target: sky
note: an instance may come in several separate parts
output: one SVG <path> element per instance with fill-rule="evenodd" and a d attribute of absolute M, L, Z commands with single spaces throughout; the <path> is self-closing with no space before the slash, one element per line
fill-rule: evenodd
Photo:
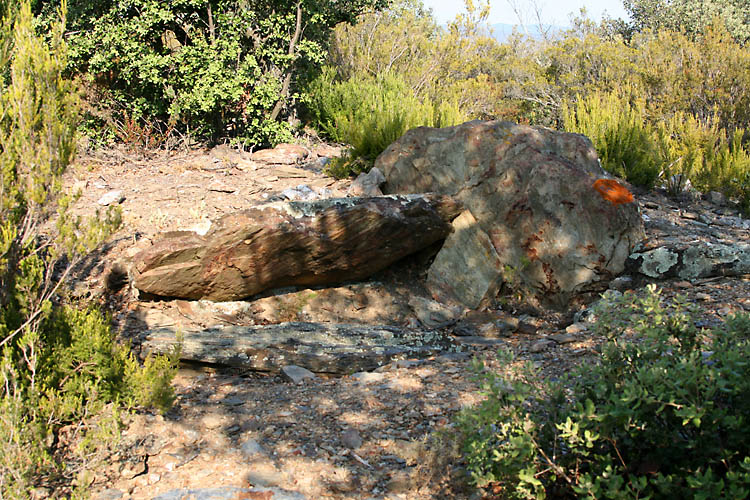
<path fill-rule="evenodd" d="M 612 18 L 628 18 L 620 0 L 490 0 L 491 11 L 488 20 L 489 24 L 503 23 L 508 24 L 520 24 L 519 19 L 511 5 L 517 5 L 525 24 L 537 24 L 534 5 L 538 6 L 544 24 L 560 26 L 568 26 L 571 12 L 577 14 L 581 8 L 585 7 L 590 18 L 599 21 L 605 12 Z M 444 24 L 453 19 L 457 13 L 464 10 L 464 0 L 422 0 L 425 6 L 431 8 L 435 17 L 439 24 Z"/>

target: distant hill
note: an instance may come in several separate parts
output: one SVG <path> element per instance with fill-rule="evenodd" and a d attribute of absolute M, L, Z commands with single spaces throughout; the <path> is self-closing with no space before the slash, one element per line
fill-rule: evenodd
<path fill-rule="evenodd" d="M 542 34 L 538 25 L 527 25 L 524 30 L 524 26 L 504 23 L 499 23 L 489 26 L 492 28 L 494 36 L 498 41 L 502 42 L 506 41 L 516 28 L 519 33 L 525 34 L 527 31 L 530 36 L 536 38 L 540 38 Z M 549 30 L 550 33 L 558 33 L 569 28 L 565 26 L 547 25 L 543 25 L 543 30 Z"/>

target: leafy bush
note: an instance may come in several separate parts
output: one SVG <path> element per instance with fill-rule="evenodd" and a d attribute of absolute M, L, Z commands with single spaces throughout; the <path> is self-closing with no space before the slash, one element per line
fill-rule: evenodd
<path fill-rule="evenodd" d="M 169 386 L 176 364 L 176 357 L 148 359 L 142 369 L 126 346 L 116 346 L 107 319 L 95 309 L 79 309 L 64 302 L 61 285 L 84 254 L 107 236 L 119 223 L 119 212 L 111 211 L 86 223 L 70 216 L 68 211 L 72 198 L 59 195 L 62 174 L 73 156 L 78 101 L 70 82 L 62 77 L 67 52 L 63 41 L 64 11 L 52 25 L 49 45 L 34 33 L 29 2 L 0 4 L 2 19 L 0 34 L 0 164 L 0 414 L 0 498 L 25 498 L 33 485 L 38 485 L 44 476 L 63 470 L 52 459 L 55 430 L 64 423 L 80 420 L 85 434 L 88 419 L 99 414 L 108 402 L 168 408 L 173 397 Z"/>
<path fill-rule="evenodd" d="M 127 119 L 161 123 L 166 131 L 171 124 L 179 131 L 204 139 L 230 137 L 256 144 L 281 142 L 290 139 L 290 124 L 281 118 L 289 116 L 299 88 L 298 82 L 321 64 L 330 30 L 340 21 L 352 21 L 354 16 L 377 1 L 338 2 L 305 0 L 295 3 L 272 0 L 257 2 L 242 0 L 182 0 L 167 2 L 159 0 L 99 1 L 69 0 L 71 29 L 68 35 L 70 71 L 83 77 L 93 92 L 103 97 L 103 102 L 93 105 L 110 123 Z M 49 2 L 40 2 L 38 8 L 43 22 L 50 17 Z"/>
<path fill-rule="evenodd" d="M 332 173 L 338 177 L 369 170 L 376 157 L 389 145 L 410 129 L 420 126 L 442 127 L 456 124 L 465 120 L 456 103 L 421 101 L 398 75 L 386 74 L 373 77 L 354 77 L 342 82 L 335 82 L 335 71 L 328 67 L 322 75 L 310 84 L 308 107 L 322 130 L 333 140 L 351 145 L 350 157 L 345 159 L 343 164 L 334 164 Z"/>
<path fill-rule="evenodd" d="M 629 182 L 640 186 L 651 187 L 659 176 L 660 167 L 658 153 L 653 142 L 654 132 L 651 126 L 645 121 L 645 103 L 641 100 L 614 93 L 593 93 L 585 97 L 579 96 L 573 105 L 564 104 L 562 114 L 564 126 L 566 130 L 583 134 L 591 139 L 598 152 L 602 165 L 608 172 L 624 178 Z"/>
<path fill-rule="evenodd" d="M 644 294 L 606 295 L 597 312 L 597 332 L 608 337 L 598 364 L 579 367 L 567 380 L 550 383 L 540 382 L 532 367 L 506 376 L 482 373 L 488 399 L 478 407 L 465 412 L 458 421 L 472 478 L 479 485 L 491 484 L 507 498 L 581 497 L 602 498 L 744 498 L 750 495 L 750 428 L 746 422 L 750 411 L 750 315 L 733 315 L 719 328 L 707 332 L 696 328 L 688 305 L 680 298 L 665 304 L 655 286 L 649 286 Z"/>

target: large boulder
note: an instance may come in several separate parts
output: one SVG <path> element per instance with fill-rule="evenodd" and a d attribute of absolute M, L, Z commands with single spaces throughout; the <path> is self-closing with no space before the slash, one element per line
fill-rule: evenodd
<path fill-rule="evenodd" d="M 166 234 L 152 246 L 134 257 L 133 284 L 140 291 L 159 296 L 222 301 L 244 299 L 267 289 L 288 286 L 310 286 L 365 278 L 406 256 L 445 238 L 451 231 L 450 221 L 460 212 L 458 204 L 449 197 L 437 195 L 412 195 L 332 199 L 304 202 L 271 203 L 225 216 L 217 221 L 205 236 L 190 232 L 175 232 Z"/>
<path fill-rule="evenodd" d="M 386 193 L 434 192 L 453 196 L 462 202 L 469 213 L 456 219 L 454 230 L 429 272 L 428 284 L 435 295 L 455 298 L 470 307 L 477 307 L 484 299 L 492 298 L 501 282 L 528 291 L 550 305 L 564 306 L 571 296 L 622 272 L 625 261 L 633 248 L 645 236 L 639 209 L 626 188 L 613 181 L 594 183 L 606 176 L 590 141 L 583 136 L 498 121 L 473 121 L 461 125 L 439 129 L 421 127 L 410 131 L 386 149 L 374 163 L 386 176 Z"/>

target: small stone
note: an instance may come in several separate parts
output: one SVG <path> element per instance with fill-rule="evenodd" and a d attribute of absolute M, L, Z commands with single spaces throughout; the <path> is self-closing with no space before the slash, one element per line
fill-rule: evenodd
<path fill-rule="evenodd" d="M 368 372 L 357 372 L 351 376 L 361 384 L 365 384 L 378 383 L 383 381 L 386 376 L 382 373 Z"/>
<path fill-rule="evenodd" d="M 209 429 L 213 429 L 217 428 L 221 426 L 225 423 L 225 418 L 222 416 L 214 414 L 209 414 L 204 416 L 201 420 L 203 426 Z"/>
<path fill-rule="evenodd" d="M 245 477 L 248 482 L 254 486 L 267 487 L 274 487 L 279 485 L 284 482 L 285 478 L 283 474 L 276 470 L 253 470 L 248 472 Z M 276 497 L 270 496 L 269 498 L 274 498 Z"/>
<path fill-rule="evenodd" d="M 236 397 L 229 397 L 222 400 L 222 404 L 229 406 L 237 406 L 242 405 L 245 401 L 244 399 Z"/>
<path fill-rule="evenodd" d="M 535 353 L 539 353 L 556 344 L 553 340 L 546 339 L 542 339 L 534 343 L 530 348 L 530 352 Z"/>
<path fill-rule="evenodd" d="M 346 447 L 352 449 L 357 449 L 361 447 L 363 443 L 363 441 L 359 433 L 354 429 L 348 429 L 342 433 L 341 440 L 342 444 Z"/>
<path fill-rule="evenodd" d="M 380 186 L 385 183 L 386 180 L 382 172 L 377 168 L 372 168 L 369 173 L 361 173 L 351 184 L 347 192 L 347 196 L 363 197 L 382 196 L 382 192 Z"/>
<path fill-rule="evenodd" d="M 492 347 L 505 345 L 505 341 L 501 339 L 488 338 L 477 336 L 466 336 L 462 337 L 457 337 L 455 340 L 462 345 L 466 345 L 480 347 Z"/>
<path fill-rule="evenodd" d="M 315 374 L 308 370 L 304 368 L 294 365 L 283 366 L 281 370 L 284 376 L 289 380 L 295 384 L 300 384 L 307 380 L 312 380 L 316 379 Z"/>
<path fill-rule="evenodd" d="M 108 206 L 114 204 L 118 204 L 125 200 L 121 190 L 114 190 L 108 192 L 101 197 L 97 202 L 100 206 Z"/>
<path fill-rule="evenodd" d="M 393 473 L 392 472 L 390 480 L 386 484 L 385 488 L 387 492 L 394 493 L 402 493 L 410 491 L 412 485 L 412 481 L 408 473 L 401 471 L 397 471 Z"/>
<path fill-rule="evenodd" d="M 30 498 L 33 500 L 38 500 L 50 498 L 51 494 L 50 489 L 42 487 L 38 487 L 30 491 Z M 99 497 L 94 497 L 97 498 Z"/>
<path fill-rule="evenodd" d="M 678 281 L 673 284 L 674 288 L 684 289 L 688 289 L 693 287 L 693 286 L 690 282 L 686 281 Z"/>
<path fill-rule="evenodd" d="M 705 199 L 711 203 L 717 205 L 726 205 L 726 199 L 725 195 L 719 192 L 714 191 L 710 191 L 704 195 Z"/>
<path fill-rule="evenodd" d="M 732 313 L 732 309 L 729 307 L 723 307 L 717 311 L 717 314 L 723 317 L 730 315 Z"/>
<path fill-rule="evenodd" d="M 193 429 L 185 429 L 182 433 L 186 444 L 190 445 L 195 443 L 201 438 L 201 434 L 197 431 Z"/>
<path fill-rule="evenodd" d="M 93 496 L 93 500 L 118 500 L 124 496 L 123 492 L 119 490 L 111 488 L 108 488 L 98 493 Z"/>
<path fill-rule="evenodd" d="M 251 438 L 246 440 L 240 445 L 240 449 L 243 455 L 247 458 L 252 458 L 256 456 L 265 454 L 264 448 L 254 439 Z"/>
<path fill-rule="evenodd" d="M 152 473 L 148 475 L 149 484 L 154 484 L 160 481 L 161 477 L 160 475 L 155 473 Z"/>
<path fill-rule="evenodd" d="M 703 292 L 697 292 L 695 296 L 697 300 L 703 301 L 707 301 L 711 300 L 712 296 L 708 294 Z"/>
<path fill-rule="evenodd" d="M 622 291 L 633 288 L 634 281 L 631 276 L 619 276 L 610 282 L 609 288 L 615 290 Z"/>
<path fill-rule="evenodd" d="M 575 342 L 578 339 L 572 335 L 565 333 L 559 333 L 561 334 L 556 334 L 551 336 L 550 338 L 559 344 L 563 344 Z"/>
<path fill-rule="evenodd" d="M 121 472 L 122 477 L 126 479 L 132 479 L 136 477 L 146 473 L 146 462 L 144 458 L 140 458 L 135 462 L 127 463 Z"/>
<path fill-rule="evenodd" d="M 565 332 L 569 334 L 577 334 L 586 331 L 587 329 L 586 325 L 582 323 L 576 323 L 571 324 L 567 328 L 566 326 Z"/>

